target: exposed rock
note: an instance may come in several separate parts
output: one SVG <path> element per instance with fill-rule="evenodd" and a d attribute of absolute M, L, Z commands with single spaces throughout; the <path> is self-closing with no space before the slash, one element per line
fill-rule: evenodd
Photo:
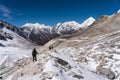
<path fill-rule="evenodd" d="M 89 61 L 84 57 L 80 57 L 75 61 L 83 63 L 87 63 Z"/>
<path fill-rule="evenodd" d="M 4 45 L 0 43 L 1 48 L 2 47 L 6 47 Z"/>
<path fill-rule="evenodd" d="M 80 75 L 74 75 L 72 76 L 79 79 L 83 79 L 84 77 Z"/>
<path fill-rule="evenodd" d="M 59 58 L 57 60 L 58 63 L 64 66 L 68 65 L 68 62 L 65 61 Z"/>
<path fill-rule="evenodd" d="M 2 34 L 0 34 L 0 40 L 6 40 L 6 37 Z"/>
<path fill-rule="evenodd" d="M 0 77 L 1 80 L 2 80 L 2 77 Z"/>

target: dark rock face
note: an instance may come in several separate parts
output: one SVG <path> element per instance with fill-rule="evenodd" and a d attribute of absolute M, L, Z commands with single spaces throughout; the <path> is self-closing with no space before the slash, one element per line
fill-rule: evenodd
<path fill-rule="evenodd" d="M 7 29 L 19 34 L 20 36 L 25 37 L 24 33 L 22 29 L 15 26 L 7 22 L 0 20 L 0 29 L 4 28 L 8 28 Z M 5 33 L 8 38 L 11 39 L 12 39 L 12 37 Z"/>
<path fill-rule="evenodd" d="M 12 35 L 1 30 L 0 31 L 0 40 L 5 40 L 6 42 L 7 38 L 12 40 L 13 39 Z"/>
<path fill-rule="evenodd" d="M 0 40 L 6 40 L 6 37 L 2 34 L 0 34 Z"/>
<path fill-rule="evenodd" d="M 2 77 L 0 77 L 1 80 L 2 80 Z"/>
<path fill-rule="evenodd" d="M 40 32 L 37 34 L 36 34 L 33 32 L 32 32 L 29 34 L 29 38 L 28 39 L 34 43 L 41 45 L 43 45 L 49 41 L 50 40 L 58 36 L 56 33 L 55 35 L 53 34 L 48 33 L 50 32 L 46 33 Z"/>
<path fill-rule="evenodd" d="M 84 79 L 84 77 L 80 75 L 75 75 L 77 74 L 73 75 L 73 77 L 80 79 Z"/>
<path fill-rule="evenodd" d="M 59 34 L 55 33 L 51 30 L 48 28 L 43 28 L 39 29 L 35 30 L 37 29 L 32 29 L 32 30 L 29 28 L 25 27 L 21 28 L 23 29 L 23 32 L 25 37 L 23 37 L 30 41 L 37 44 L 42 45 L 43 45 L 49 41 L 50 40 L 54 38 L 59 36 Z"/>
<path fill-rule="evenodd" d="M 6 47 L 4 45 L 0 43 L 0 47 Z"/>
<path fill-rule="evenodd" d="M 62 65 L 64 66 L 69 64 L 68 63 L 68 62 L 65 61 L 59 58 L 58 57 L 57 62 Z"/>
<path fill-rule="evenodd" d="M 19 30 L 16 26 L 12 25 L 11 24 L 4 21 L 0 20 L 0 28 L 3 28 L 4 27 L 12 31 L 17 33 L 18 31 L 19 33 Z"/>

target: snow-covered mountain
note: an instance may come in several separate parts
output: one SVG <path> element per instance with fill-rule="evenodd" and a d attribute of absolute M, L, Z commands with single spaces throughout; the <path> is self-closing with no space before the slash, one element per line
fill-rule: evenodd
<path fill-rule="evenodd" d="M 34 23 L 36 24 L 30 23 L 28 23 L 22 26 L 23 31 L 26 36 L 25 38 L 30 41 L 37 44 L 42 45 L 44 44 L 55 37 L 58 36 L 57 34 L 52 31 L 52 27 L 48 26 L 43 25 L 45 24 Z"/>
<path fill-rule="evenodd" d="M 51 28 L 51 26 L 45 26 L 44 24 L 34 23 L 35 24 L 31 23 L 27 23 L 22 26 L 22 27 L 26 28 L 37 29 L 35 30 L 39 29 L 46 28 Z"/>
<path fill-rule="evenodd" d="M 92 17 L 89 18 L 82 23 L 81 26 L 82 28 L 86 28 L 92 24 L 94 24 L 92 23 L 96 20 Z"/>
<path fill-rule="evenodd" d="M 117 13 L 120 13 L 120 10 L 118 10 Z"/>
<path fill-rule="evenodd" d="M 66 34 L 64 35 L 68 34 L 66 35 L 72 34 L 78 31 L 86 28 L 92 24 L 95 20 L 96 19 L 94 19 L 91 17 L 85 21 L 84 22 L 81 26 L 78 22 L 72 21 L 70 21 L 62 23 L 58 23 L 54 28 L 50 26 L 45 26 L 44 24 L 34 23 L 27 23 L 24 25 L 22 27 L 23 32 L 26 39 L 33 42 L 34 43 L 38 43 L 36 44 L 42 45 L 49 41 L 50 40 L 56 37 L 57 37 L 62 34 L 62 35 Z"/>
<path fill-rule="evenodd" d="M 70 21 L 62 23 L 58 23 L 54 30 L 59 34 L 72 34 L 80 30 L 85 29 L 92 24 L 95 20 L 93 17 L 91 17 L 86 20 L 81 24 L 79 24 L 79 23 L 74 21 Z"/>
<path fill-rule="evenodd" d="M 62 23 L 59 23 L 55 26 L 57 27 L 52 28 L 54 27 L 43 25 L 45 24 L 33 23 L 27 23 L 25 24 L 21 27 L 17 27 L 13 25 L 11 25 L 11 24 L 1 20 L 0 22 L 0 26 L 3 27 L 3 26 L 12 31 L 18 34 L 22 37 L 26 39 L 31 42 L 35 43 L 36 44 L 43 45 L 50 40 L 61 35 L 67 35 L 75 33 L 78 31 L 86 28 L 94 22 L 94 20 L 91 16 L 90 18 L 83 22 L 83 24 L 79 24 L 79 23 L 74 21 L 70 21 Z"/>
<path fill-rule="evenodd" d="M 59 34 L 70 34 L 74 33 L 80 29 L 81 27 L 81 26 L 78 22 L 72 21 L 67 21 L 69 22 L 59 23 L 58 23 L 56 27 L 55 26 L 54 31 L 58 33 Z"/>

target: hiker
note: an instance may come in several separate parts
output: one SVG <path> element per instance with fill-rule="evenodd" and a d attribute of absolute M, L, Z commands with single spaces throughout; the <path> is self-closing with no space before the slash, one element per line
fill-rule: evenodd
<path fill-rule="evenodd" d="M 35 48 L 34 48 L 32 52 L 33 62 L 36 61 L 37 61 L 36 53 L 37 54 L 38 54 Z"/>
<path fill-rule="evenodd" d="M 49 46 L 49 50 L 53 49 L 53 46 Z"/>
<path fill-rule="evenodd" d="M 49 51 L 51 49 L 49 45 Z"/>
<path fill-rule="evenodd" d="M 2 76 L 0 76 L 0 80 L 2 80 Z"/>
<path fill-rule="evenodd" d="M 53 49 L 53 46 L 51 46 L 51 49 Z"/>

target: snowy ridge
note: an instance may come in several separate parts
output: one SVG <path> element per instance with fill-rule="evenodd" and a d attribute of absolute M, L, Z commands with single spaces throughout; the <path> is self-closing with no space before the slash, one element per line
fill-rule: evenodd
<path fill-rule="evenodd" d="M 81 26 L 78 22 L 72 21 L 67 21 L 69 22 L 59 23 L 58 23 L 56 28 L 59 28 L 59 30 L 70 28 L 77 29 L 81 27 Z"/>
<path fill-rule="evenodd" d="M 81 26 L 82 28 L 86 28 L 92 24 L 95 20 L 93 17 L 91 17 L 89 18 L 82 23 Z"/>
<path fill-rule="evenodd" d="M 34 23 L 27 23 L 22 26 L 22 27 L 26 28 L 24 27 L 31 28 L 37 29 L 46 28 L 51 28 L 51 26 L 45 26 L 44 24 Z"/>
<path fill-rule="evenodd" d="M 54 30 L 58 33 L 61 34 L 61 33 L 65 34 L 69 34 L 74 33 L 80 30 L 80 29 L 84 29 L 91 25 L 95 20 L 93 17 L 91 17 L 86 20 L 81 24 L 79 24 L 79 23 L 74 21 L 70 21 L 62 23 L 58 23 L 55 28 Z"/>
<path fill-rule="evenodd" d="M 59 23 L 58 23 L 54 30 L 56 32 L 60 34 L 70 34 L 75 32 L 81 28 L 81 26 L 78 22 L 72 21 L 67 21 L 69 22 Z"/>
<path fill-rule="evenodd" d="M 119 13 L 120 13 L 120 9 L 116 12 Z"/>

